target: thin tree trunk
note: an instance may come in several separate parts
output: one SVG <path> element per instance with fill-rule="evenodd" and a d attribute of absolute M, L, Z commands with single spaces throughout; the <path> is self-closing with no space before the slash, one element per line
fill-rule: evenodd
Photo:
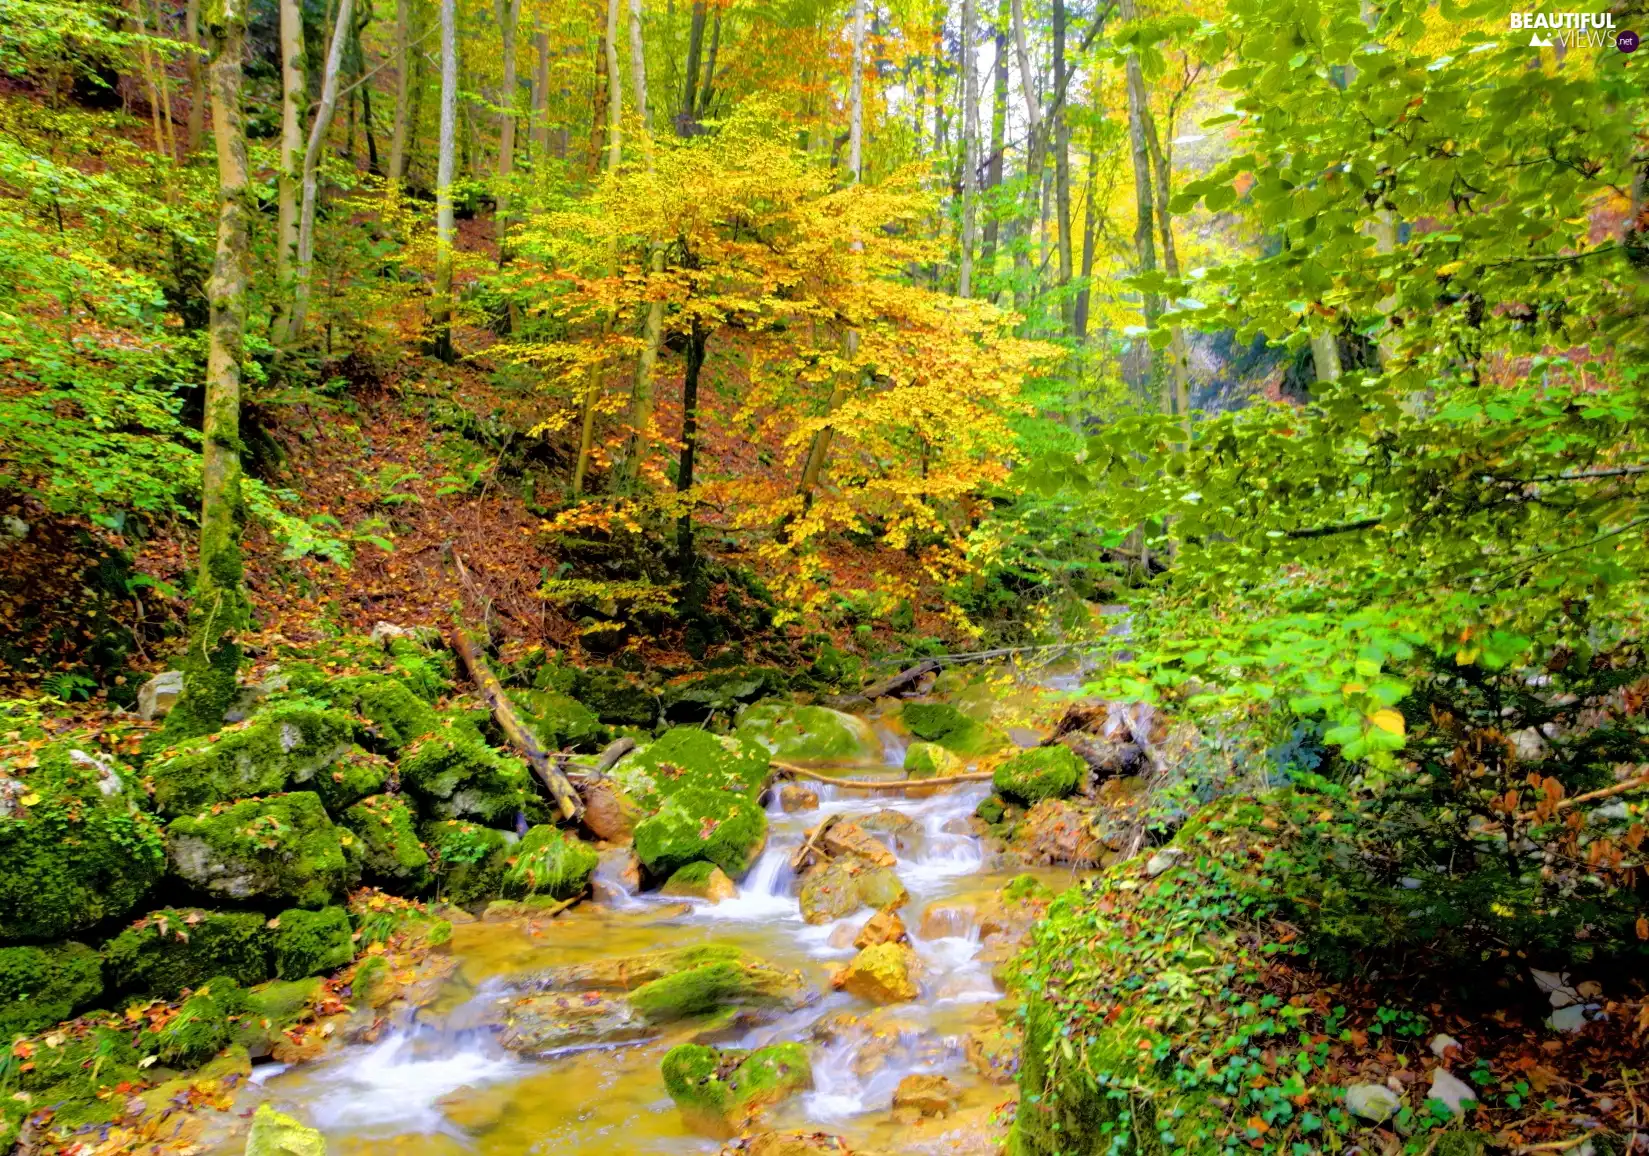
<path fill-rule="evenodd" d="M 396 0 L 396 17 L 394 48 L 397 73 L 393 113 L 390 155 L 387 176 L 387 189 L 392 200 L 399 198 L 406 167 L 410 83 L 411 79 L 410 40 L 411 8 L 412 0 Z"/>
<path fill-rule="evenodd" d="M 379 158 L 372 113 L 370 75 L 361 39 L 366 27 L 370 23 L 372 11 L 369 6 L 356 34 L 356 50 L 360 63 L 360 73 L 357 82 L 361 103 L 361 119 L 368 155 L 368 172 L 380 176 L 382 171 Z"/>
<path fill-rule="evenodd" d="M 246 299 L 250 262 L 248 168 L 241 95 L 247 0 L 221 0 L 211 6 L 209 74 L 219 182 L 219 216 L 213 270 L 207 286 L 210 312 L 202 446 L 202 504 L 199 569 L 189 615 L 189 644 L 184 663 L 184 694 L 167 719 L 167 731 L 184 736 L 217 731 L 234 696 L 241 653 L 238 637 L 249 623 L 250 611 L 245 589 L 240 539 L 244 520 L 240 459 L 240 367 L 243 354 Z"/>
<path fill-rule="evenodd" d="M 1003 182 L 1005 158 L 1008 86 L 1008 27 L 1011 19 L 1009 0 L 999 0 L 994 38 L 995 56 L 994 60 L 990 151 L 985 167 L 985 189 L 997 190 Z M 1000 229 L 1000 223 L 996 211 L 987 211 L 982 228 L 982 244 L 980 258 L 980 269 L 984 277 L 993 277 Z"/>
<path fill-rule="evenodd" d="M 164 56 L 156 54 L 156 66 L 158 89 L 161 104 L 162 122 L 165 134 L 165 147 L 169 159 L 176 161 L 179 157 L 172 107 L 170 80 Z M 155 0 L 154 13 L 156 34 L 160 36 L 167 35 L 160 0 Z"/>
<path fill-rule="evenodd" d="M 1097 183 L 1098 179 L 1100 142 L 1099 136 L 1100 88 L 1096 82 L 1093 97 L 1095 105 L 1090 133 L 1088 165 L 1085 187 L 1083 242 L 1081 261 L 1081 285 L 1076 296 L 1073 320 L 1073 329 L 1079 344 L 1087 337 L 1091 297 L 1091 282 L 1099 216 Z"/>
<path fill-rule="evenodd" d="M 545 29 L 538 27 L 534 35 L 534 44 L 536 59 L 532 97 L 532 110 L 531 133 L 535 159 L 546 158 L 550 152 L 550 128 L 548 114 L 548 90 L 550 67 L 549 35 Z"/>
<path fill-rule="evenodd" d="M 1146 125 L 1149 109 L 1141 63 L 1137 52 L 1131 52 L 1126 58 L 1125 71 L 1129 113 L 1129 133 L 1136 197 L 1135 250 L 1140 271 L 1145 274 L 1154 273 L 1157 267 L 1153 230 L 1153 208 L 1152 179 Z M 1160 302 L 1155 292 L 1145 292 L 1143 303 L 1144 318 L 1147 326 L 1153 326 L 1160 313 Z M 1148 386 L 1156 385 L 1156 361 L 1148 343 L 1143 343 Z M 1128 22 L 1137 18 L 1134 0 L 1122 0 L 1120 14 L 1123 21 Z M 1171 412 L 1171 404 L 1164 404 L 1164 412 Z"/>
<path fill-rule="evenodd" d="M 156 75 L 155 61 L 150 46 L 144 0 L 132 0 L 131 5 L 133 26 L 142 39 L 139 55 L 139 60 L 151 110 L 152 150 L 158 154 L 166 151 L 165 136 L 161 121 L 162 113 L 160 93 Z"/>
<path fill-rule="evenodd" d="M 620 0 L 608 0 L 607 21 L 604 48 L 607 77 L 608 161 L 609 171 L 616 171 L 621 161 L 622 85 L 617 46 Z"/>
<path fill-rule="evenodd" d="M 339 73 L 350 30 L 353 0 L 341 0 L 323 74 L 321 98 L 304 156 L 302 175 L 302 201 L 299 220 L 296 275 L 290 328 L 286 336 L 287 342 L 295 342 L 301 338 L 306 319 L 310 293 L 314 246 L 315 215 L 320 163 L 327 134 L 336 108 Z"/>
<path fill-rule="evenodd" d="M 198 53 L 191 51 L 185 57 L 190 99 L 186 133 L 186 145 L 189 156 L 199 154 L 203 141 L 206 97 L 202 59 Z M 185 38 L 189 46 L 197 49 L 201 47 L 200 15 L 200 0 L 187 0 L 185 15 Z"/>
<path fill-rule="evenodd" d="M 698 438 L 699 383 L 709 334 L 695 320 L 688 335 L 683 384 L 683 412 L 682 445 L 679 459 L 676 489 L 684 504 L 677 525 L 677 565 L 679 575 L 684 579 L 691 578 L 695 559 L 692 512 L 686 498 L 693 486 L 695 461 Z"/>
<path fill-rule="evenodd" d="M 1014 45 L 1022 95 L 1027 116 L 1026 184 L 1022 214 L 1024 233 L 1028 244 L 1030 236 L 1041 233 L 1037 226 L 1044 161 L 1042 145 L 1043 127 L 1028 45 L 1023 0 L 1010 0 Z M 1016 270 L 1025 284 L 1022 291 L 1024 299 L 1014 303 L 1024 313 L 1037 294 L 1034 279 L 1030 276 L 1028 247 L 1022 246 L 1015 256 Z"/>
<path fill-rule="evenodd" d="M 677 125 L 678 136 L 691 136 L 695 128 L 695 114 L 697 106 L 697 91 L 702 63 L 703 43 L 707 10 L 705 0 L 695 0 L 692 7 L 685 70 L 685 87 Z"/>
<path fill-rule="evenodd" d="M 643 344 L 637 361 L 630 408 L 631 435 L 621 479 L 628 488 L 639 482 L 649 447 L 649 434 L 654 408 L 654 379 L 663 329 L 663 301 L 655 298 L 648 303 L 643 330 Z M 641 0 L 629 0 L 633 98 L 642 127 L 641 143 L 644 159 L 649 173 L 654 170 L 654 152 L 651 140 L 651 124 L 646 85 L 646 69 L 642 28 Z M 656 239 L 652 242 L 649 266 L 651 277 L 661 276 L 665 267 L 665 248 Z"/>
<path fill-rule="evenodd" d="M 1169 204 L 1172 194 L 1172 159 L 1161 142 L 1153 116 L 1147 108 L 1145 120 L 1148 143 L 1156 176 L 1155 205 L 1162 248 L 1163 268 L 1168 277 L 1176 279 L 1181 275 Z M 1189 438 L 1189 381 L 1188 348 L 1183 326 L 1172 326 L 1169 349 L 1170 379 L 1174 393 L 1174 412 L 1181 416 Z M 1167 130 L 1174 131 L 1171 116 Z"/>
<path fill-rule="evenodd" d="M 509 184 L 513 170 L 516 122 L 517 70 L 515 41 L 522 0 L 495 0 L 495 8 L 501 31 L 503 58 L 502 90 L 499 103 L 502 111 L 500 115 L 495 222 L 499 265 L 508 261 L 508 239 L 510 199 Z"/>
<path fill-rule="evenodd" d="M 962 0 L 961 27 L 961 81 L 963 88 L 964 117 L 962 139 L 962 200 L 959 244 L 960 248 L 958 295 L 965 298 L 972 296 L 973 266 L 973 252 L 976 228 L 978 171 L 977 148 L 979 124 L 975 58 L 976 17 L 974 0 Z"/>
<path fill-rule="evenodd" d="M 299 169 L 303 147 L 302 117 L 306 98 L 303 29 L 300 0 L 280 0 L 279 14 L 283 83 L 281 129 L 277 179 L 278 220 L 277 227 L 277 299 L 280 303 L 273 331 L 277 343 L 284 342 L 291 332 L 299 235 Z"/>
<path fill-rule="evenodd" d="M 647 93 L 647 80 L 642 7 L 641 0 L 629 0 L 629 31 L 632 86 L 636 109 L 642 128 L 642 145 L 644 154 L 650 154 L 651 149 L 650 140 L 652 129 Z"/>
<path fill-rule="evenodd" d="M 695 119 L 701 120 L 709 114 L 714 92 L 714 85 L 723 17 L 722 9 L 718 6 L 713 18 L 709 48 L 705 58 L 702 78 L 699 90 L 698 107 L 695 112 Z"/>
<path fill-rule="evenodd" d="M 1072 214 L 1069 155 L 1069 118 L 1066 113 L 1064 97 L 1068 84 L 1066 49 L 1067 15 L 1064 0 L 1053 0 L 1053 45 L 1054 95 L 1049 115 L 1052 120 L 1052 140 L 1054 152 L 1054 195 L 1057 237 L 1058 281 L 1062 290 L 1067 289 L 1073 276 Z M 1068 330 L 1072 327 L 1072 302 L 1068 295 L 1061 293 L 1061 308 Z"/>
<path fill-rule="evenodd" d="M 440 0 L 441 56 L 440 120 L 436 195 L 437 199 L 436 260 L 434 298 L 432 305 L 433 351 L 439 359 L 451 363 L 454 353 L 452 335 L 454 245 L 456 234 L 452 185 L 455 178 L 456 146 L 458 111 L 458 55 L 455 0 Z"/>
<path fill-rule="evenodd" d="M 852 72 L 850 78 L 850 89 L 849 164 L 852 183 L 856 184 L 860 181 L 862 172 L 863 120 L 863 99 L 862 76 L 864 65 L 864 0 L 853 0 L 852 15 Z"/>

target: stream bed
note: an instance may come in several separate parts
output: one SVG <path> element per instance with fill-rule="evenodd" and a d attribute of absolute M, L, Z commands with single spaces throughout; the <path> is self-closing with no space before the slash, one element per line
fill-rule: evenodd
<path fill-rule="evenodd" d="M 992 1108 L 1012 1098 L 1013 1088 L 984 1079 L 967 1060 L 967 1035 L 992 1019 L 1000 995 L 973 910 L 1022 869 L 998 868 L 967 822 L 989 786 L 973 783 L 919 798 L 811 783 L 819 807 L 786 814 L 772 791 L 769 842 L 732 897 L 719 903 L 628 894 L 606 864 L 596 877 L 596 896 L 554 919 L 459 923 L 449 946 L 459 965 L 437 1000 L 372 1043 L 344 1046 L 315 1063 L 257 1073 L 271 1100 L 325 1132 L 333 1154 L 555 1153 L 700 1153 L 717 1151 L 720 1142 L 691 1132 L 663 1088 L 659 1066 L 665 1051 L 695 1034 L 690 1026 L 632 1043 L 580 1047 L 529 1059 L 508 1051 L 497 1041 L 493 1008 L 513 999 L 510 978 L 553 966 L 707 943 L 733 944 L 779 967 L 797 970 L 819 996 L 800 1009 L 755 1026 L 735 1027 L 715 1037 L 720 1045 L 749 1048 L 791 1039 L 809 1047 L 814 1087 L 769 1111 L 775 1128 L 828 1132 L 877 1152 L 994 1152 L 1000 1137 L 988 1123 Z M 829 987 L 829 972 L 855 955 L 851 940 L 870 910 L 819 926 L 804 923 L 789 862 L 808 830 L 829 815 L 863 816 L 886 808 L 912 820 L 900 836 L 882 836 L 898 857 L 896 871 L 911 896 L 900 912 L 922 966 L 919 1000 L 882 1008 Z M 897 1122 L 890 1111 L 896 1085 L 912 1073 L 943 1073 L 962 1089 L 957 1110 L 945 1119 Z M 842 775 L 901 777 L 902 741 L 898 733 L 883 727 L 885 767 L 840 768 Z M 1055 889 L 1072 882 L 1069 871 L 1038 873 Z"/>

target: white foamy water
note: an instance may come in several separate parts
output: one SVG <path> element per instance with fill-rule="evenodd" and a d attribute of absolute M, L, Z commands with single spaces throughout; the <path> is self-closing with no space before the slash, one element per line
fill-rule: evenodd
<path fill-rule="evenodd" d="M 369 1131 L 389 1129 L 396 1133 L 443 1131 L 446 1126 L 438 1101 L 465 1086 L 480 1086 L 519 1078 L 530 1069 L 480 1033 L 466 1035 L 459 1039 L 441 1033 L 395 1031 L 379 1043 L 344 1053 L 338 1062 L 316 1071 L 316 1094 L 307 1101 L 308 1113 L 316 1125 L 326 1131 Z"/>

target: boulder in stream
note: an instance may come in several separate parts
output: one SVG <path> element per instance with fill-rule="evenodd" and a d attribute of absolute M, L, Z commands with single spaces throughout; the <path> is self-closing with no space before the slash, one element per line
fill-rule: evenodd
<path fill-rule="evenodd" d="M 822 706 L 799 706 L 776 699 L 757 703 L 740 712 L 734 733 L 763 745 L 776 759 L 788 762 L 824 764 L 880 763 L 882 754 L 881 744 L 872 726 L 861 717 Z"/>
<path fill-rule="evenodd" d="M 542 991 L 555 990 L 574 991 L 629 990 L 693 967 L 708 963 L 731 962 L 738 963 L 755 962 L 754 958 L 736 947 L 726 944 L 700 944 L 683 948 L 612 957 L 558 966 L 535 972 L 518 981 L 518 986 Z"/>
<path fill-rule="evenodd" d="M 948 703 L 907 702 L 901 709 L 901 718 L 909 732 L 918 739 L 935 743 L 957 755 L 974 756 L 992 753 L 1011 745 L 1006 735 L 997 727 L 975 720 Z"/>
<path fill-rule="evenodd" d="M 877 912 L 870 917 L 853 940 L 853 946 L 860 949 L 884 943 L 908 943 L 909 936 L 905 925 L 896 912 L 889 910 Z"/>
<path fill-rule="evenodd" d="M 892 1104 L 894 1118 L 902 1123 L 909 1124 L 924 1118 L 941 1118 L 948 1115 L 954 1110 L 961 1095 L 960 1087 L 943 1075 L 931 1073 L 915 1073 L 903 1077 L 894 1092 Z"/>
<path fill-rule="evenodd" d="M 769 1131 L 735 1139 L 722 1148 L 718 1156 L 854 1156 L 854 1151 L 842 1137 L 824 1133 L 794 1132 L 773 1132 Z"/>
<path fill-rule="evenodd" d="M 918 958 L 907 944 L 887 942 L 865 948 L 849 963 L 835 972 L 831 979 L 832 987 L 878 1004 L 888 1004 L 908 1002 L 917 998 L 919 991 L 915 978 L 920 966 Z"/>
<path fill-rule="evenodd" d="M 510 863 L 501 880 L 502 895 L 511 898 L 545 896 L 558 900 L 566 900 L 581 895 L 589 889 L 590 880 L 599 862 L 599 855 L 591 846 L 553 826 L 545 824 L 531 827 L 513 848 Z"/>
<path fill-rule="evenodd" d="M 921 779 L 948 776 L 963 772 L 964 762 L 959 756 L 935 742 L 917 741 L 907 747 L 903 766 L 909 778 Z"/>
<path fill-rule="evenodd" d="M 530 1054 L 539 1054 L 574 1045 L 617 1042 L 637 1039 L 650 1033 L 650 1023 L 624 998 L 587 992 L 583 993 L 559 993 L 530 996 L 517 1001 L 511 1006 L 499 1037 L 502 1045 L 510 1050 Z"/>
<path fill-rule="evenodd" d="M 675 872 L 659 891 L 664 896 L 705 899 L 712 903 L 718 903 L 736 897 L 738 892 L 736 884 L 719 868 L 708 862 L 696 862 L 688 865 Z"/>
<path fill-rule="evenodd" d="M 819 796 L 815 790 L 795 784 L 783 784 L 779 790 L 780 808 L 787 813 L 815 810 L 819 807 Z"/>
<path fill-rule="evenodd" d="M 854 822 L 836 822 L 829 826 L 820 841 L 825 850 L 833 856 L 851 855 L 878 867 L 893 867 L 897 861 L 895 856 L 885 845 Z"/>
<path fill-rule="evenodd" d="M 326 1156 L 326 1143 L 321 1133 L 278 1111 L 265 1102 L 258 1107 L 246 1143 L 245 1156 Z"/>
<path fill-rule="evenodd" d="M 812 1073 L 807 1050 L 795 1042 L 784 1042 L 751 1051 L 719 1049 L 692 1043 L 679 1045 L 666 1054 L 661 1066 L 664 1085 L 689 1127 L 714 1137 L 727 1138 L 742 1130 L 759 1110 L 812 1086 Z"/>
<path fill-rule="evenodd" d="M 898 908 L 908 901 L 908 892 L 891 868 L 876 866 L 851 855 L 844 855 L 814 867 L 802 880 L 799 890 L 799 902 L 804 920 L 810 924 L 828 923 L 851 914 L 865 906 L 881 909 Z"/>
<path fill-rule="evenodd" d="M 800 976 L 749 957 L 700 963 L 646 983 L 629 993 L 630 1004 L 652 1022 L 663 1023 L 714 1013 L 730 1007 L 787 1008 L 801 1005 L 805 992 Z"/>
<path fill-rule="evenodd" d="M 1075 792 L 1083 777 L 1085 764 L 1067 747 L 1057 744 L 1033 748 L 1019 753 L 998 766 L 994 772 L 992 782 L 997 793 L 1012 801 L 1031 806 L 1045 799 L 1065 797 Z"/>

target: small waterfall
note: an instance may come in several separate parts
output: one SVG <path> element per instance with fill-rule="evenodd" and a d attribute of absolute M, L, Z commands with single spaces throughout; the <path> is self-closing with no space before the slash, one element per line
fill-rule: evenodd
<path fill-rule="evenodd" d="M 799 919 L 799 905 L 790 892 L 791 875 L 789 859 L 797 843 L 770 837 L 768 845 L 739 885 L 737 896 L 719 903 L 700 905 L 699 915 L 721 921 L 763 922 L 779 919 Z"/>
<path fill-rule="evenodd" d="M 519 1078 L 528 1068 L 520 1061 L 502 1051 L 485 1032 L 463 1032 L 455 1035 L 417 1029 L 396 1031 L 375 1045 L 345 1053 L 341 1061 L 317 1072 L 319 1091 L 308 1103 L 310 1117 L 324 1130 L 384 1130 L 396 1133 L 441 1131 L 448 1128 L 437 1102 L 459 1089 Z"/>
<path fill-rule="evenodd" d="M 633 911 L 647 908 L 647 903 L 635 895 L 624 882 L 623 875 L 629 856 L 625 851 L 603 853 L 592 877 L 591 892 L 596 901 L 616 911 Z"/>

